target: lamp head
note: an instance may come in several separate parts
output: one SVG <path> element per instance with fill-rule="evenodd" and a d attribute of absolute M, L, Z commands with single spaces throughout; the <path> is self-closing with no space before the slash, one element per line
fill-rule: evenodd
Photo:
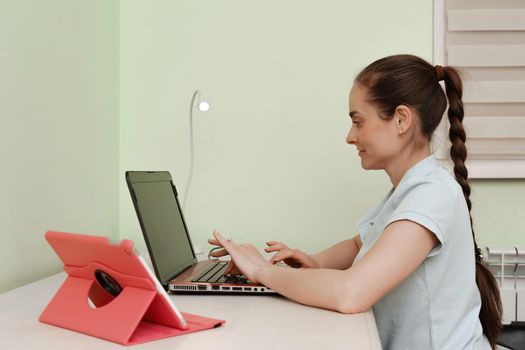
<path fill-rule="evenodd" d="M 209 103 L 208 102 L 202 95 L 199 90 L 196 90 L 194 93 L 192 100 L 192 107 L 196 97 L 197 99 L 197 107 L 199 111 L 204 112 L 208 111 L 210 107 Z"/>
<path fill-rule="evenodd" d="M 205 100 L 201 98 L 199 98 L 198 107 L 199 110 L 203 112 L 204 112 L 208 111 L 210 107 L 209 103 Z"/>

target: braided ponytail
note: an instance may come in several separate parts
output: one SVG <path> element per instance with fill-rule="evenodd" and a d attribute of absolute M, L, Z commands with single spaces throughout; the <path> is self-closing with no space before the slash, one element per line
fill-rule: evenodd
<path fill-rule="evenodd" d="M 446 94 L 449 102 L 448 117 L 450 123 L 449 136 L 451 143 L 450 155 L 454 165 L 454 171 L 455 177 L 462 189 L 467 205 L 469 212 L 471 225 L 472 227 L 472 217 L 470 213 L 472 205 L 470 198 L 471 189 L 468 180 L 468 171 L 465 165 L 465 161 L 467 156 L 467 150 L 465 145 L 466 137 L 462 122 L 464 115 L 462 99 L 462 85 L 460 77 L 457 71 L 451 67 L 436 67 L 437 74 L 441 73 L 445 82 Z M 483 264 L 481 252 L 477 245 L 473 228 L 472 233 L 474 244 L 474 252 L 476 263 L 476 281 L 481 297 L 482 303 L 479 316 L 483 331 L 490 343 L 492 348 L 495 349 L 497 338 L 501 328 L 501 319 L 502 307 L 497 282 L 487 267 Z"/>

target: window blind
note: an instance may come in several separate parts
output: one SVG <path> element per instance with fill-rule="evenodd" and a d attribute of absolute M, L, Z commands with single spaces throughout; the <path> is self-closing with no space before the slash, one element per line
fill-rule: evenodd
<path fill-rule="evenodd" d="M 468 166 L 470 178 L 525 178 L 525 0 L 434 0 L 434 63 L 458 67 L 461 71 L 464 85 L 463 98 L 465 113 L 464 126 L 467 134 Z M 448 125 L 446 118 L 436 133 L 434 145 L 437 149 L 437 157 L 445 161 L 449 158 Z"/>

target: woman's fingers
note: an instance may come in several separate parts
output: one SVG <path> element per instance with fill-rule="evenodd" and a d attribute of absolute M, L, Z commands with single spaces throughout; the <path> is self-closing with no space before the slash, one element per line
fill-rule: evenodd
<path fill-rule="evenodd" d="M 215 241 L 220 245 L 224 246 L 224 242 L 225 243 L 229 241 L 227 240 L 221 235 L 219 231 L 215 230 L 213 230 L 213 235 L 215 239 L 216 240 L 211 239 L 211 241 Z"/>
<path fill-rule="evenodd" d="M 293 257 L 293 253 L 291 250 L 287 249 L 288 250 L 284 250 L 280 251 L 272 257 L 269 261 L 270 263 L 274 264 L 283 260 L 289 258 Z"/>
<path fill-rule="evenodd" d="M 241 273 L 234 263 L 233 261 L 230 261 L 227 266 L 223 274 L 226 275 L 236 275 L 241 274 Z"/>
<path fill-rule="evenodd" d="M 222 246 L 223 246 L 220 239 L 218 238 L 217 238 L 216 234 L 217 234 L 221 237 L 223 241 L 231 242 L 233 240 L 231 239 L 226 239 L 220 234 L 218 230 L 214 229 L 213 232 L 214 238 L 212 238 L 208 239 L 208 243 L 213 245 Z"/>
<path fill-rule="evenodd" d="M 267 245 L 271 247 L 271 246 L 280 245 L 286 247 L 286 245 L 285 245 L 281 242 L 273 241 L 269 241 L 265 243 L 267 244 Z"/>
<path fill-rule="evenodd" d="M 233 268 L 233 266 L 234 266 L 232 261 L 230 261 L 227 266 L 226 269 L 225 269 L 223 274 L 225 275 L 230 274 L 230 273 Z"/>
<path fill-rule="evenodd" d="M 307 267 L 314 267 L 308 260 L 308 256 L 305 254 L 295 249 L 286 249 L 279 252 L 272 257 L 269 262 L 273 264 L 283 261 L 289 266 L 294 268 Z"/>
<path fill-rule="evenodd" d="M 221 246 L 221 245 L 217 239 L 216 239 L 210 238 L 212 239 L 208 239 L 208 243 L 212 245 Z"/>
<path fill-rule="evenodd" d="M 214 238 L 218 244 L 224 248 L 220 250 L 225 250 L 231 257 L 231 261 L 229 261 L 224 273 L 225 275 L 232 274 L 243 274 L 250 280 L 256 282 L 257 280 L 257 275 L 263 265 L 267 265 L 268 261 L 262 256 L 252 244 L 237 244 L 224 238 L 218 231 L 214 230 L 213 233 Z M 220 252 L 218 254 L 222 254 L 225 252 Z"/>
<path fill-rule="evenodd" d="M 217 230 L 214 230 L 213 233 L 214 236 L 219 245 L 223 246 L 226 249 L 221 249 L 227 252 L 225 253 L 227 254 L 232 255 L 232 251 L 235 251 L 236 247 L 236 245 L 232 242 L 230 240 L 226 240 Z M 232 261 L 229 261 L 227 266 L 223 274 L 225 275 L 232 274 L 238 274 L 240 273 L 235 264 L 232 259 Z M 233 260 L 233 255 L 232 258 Z"/>
<path fill-rule="evenodd" d="M 228 251 L 225 249 L 217 249 L 219 250 L 215 250 L 210 253 L 210 256 L 216 257 L 220 257 L 224 256 L 229 255 Z"/>
<path fill-rule="evenodd" d="M 218 241 L 219 245 L 224 247 L 233 258 L 234 253 L 235 255 L 238 249 L 237 245 L 230 240 L 225 239 L 217 230 L 213 230 L 213 234 L 216 240 Z"/>
<path fill-rule="evenodd" d="M 265 251 L 269 253 L 269 252 L 280 251 L 278 250 L 288 249 L 288 247 L 282 243 L 278 242 L 267 242 L 268 247 L 264 249 L 266 250 Z"/>

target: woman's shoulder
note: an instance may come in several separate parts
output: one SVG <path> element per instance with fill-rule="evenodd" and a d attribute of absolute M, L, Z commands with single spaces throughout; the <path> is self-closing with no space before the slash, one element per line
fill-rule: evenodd
<path fill-rule="evenodd" d="M 457 198 L 463 198 L 462 189 L 458 183 L 446 169 L 439 167 L 428 173 L 410 177 L 401 181 L 392 195 L 392 199 L 397 202 L 401 201 L 407 197 L 424 201 L 430 200 L 434 201 L 455 202 Z"/>

